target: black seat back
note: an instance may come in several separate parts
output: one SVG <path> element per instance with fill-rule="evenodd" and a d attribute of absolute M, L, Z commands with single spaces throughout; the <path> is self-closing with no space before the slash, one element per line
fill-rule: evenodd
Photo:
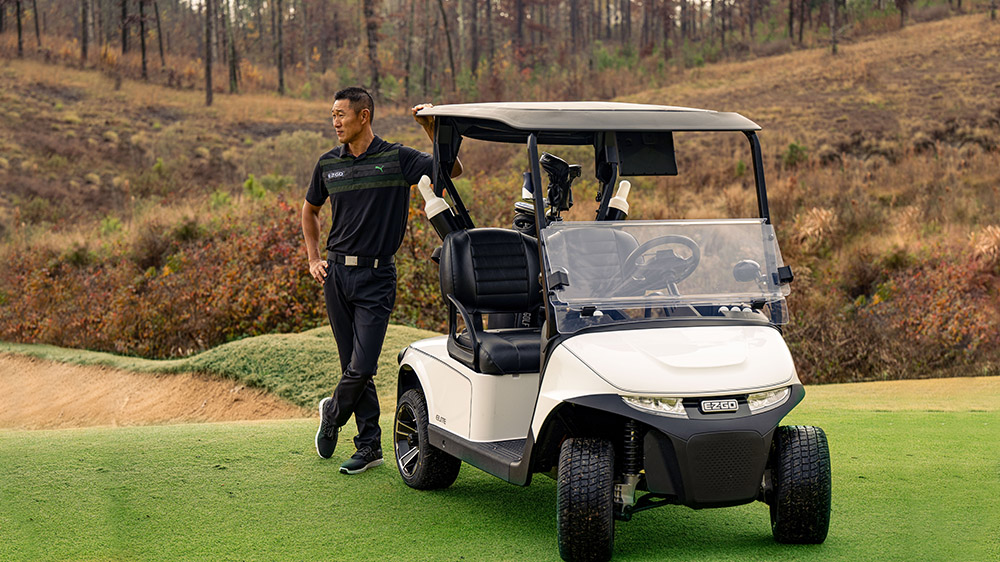
<path fill-rule="evenodd" d="M 570 228 L 554 234 L 546 241 L 552 254 L 563 254 L 567 252 L 567 247 L 579 249 L 572 254 L 576 257 L 571 268 L 576 275 L 571 275 L 570 282 L 560 293 L 560 299 L 586 297 L 598 292 L 619 286 L 625 281 L 624 277 L 629 265 L 624 262 L 632 251 L 638 247 L 636 240 L 626 232 L 605 228 Z"/>
<path fill-rule="evenodd" d="M 440 265 L 440 281 L 443 295 L 453 295 L 471 314 L 533 311 L 541 302 L 537 240 L 518 231 L 496 228 L 477 228 L 452 232 L 444 240 Z"/>

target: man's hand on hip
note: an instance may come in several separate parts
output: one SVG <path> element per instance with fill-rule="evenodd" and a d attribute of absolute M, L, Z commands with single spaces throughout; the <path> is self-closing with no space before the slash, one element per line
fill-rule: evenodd
<path fill-rule="evenodd" d="M 312 277 L 317 280 L 320 284 L 324 283 L 327 275 L 328 261 L 321 259 L 312 259 L 309 263 L 309 270 Z"/>

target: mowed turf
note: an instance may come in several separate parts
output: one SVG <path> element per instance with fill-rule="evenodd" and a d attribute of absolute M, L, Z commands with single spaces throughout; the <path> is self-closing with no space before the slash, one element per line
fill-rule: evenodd
<path fill-rule="evenodd" d="M 321 461 L 312 449 L 316 420 L 40 431 L 0 431 L 0 560 L 557 560 L 553 480 L 538 475 L 529 488 L 514 487 L 466 465 L 451 489 L 423 493 L 405 487 L 391 463 L 357 476 L 338 475 L 337 466 L 351 451 L 348 430 L 333 460 Z M 814 387 L 785 423 L 814 424 L 826 429 L 833 459 L 833 516 L 827 543 L 813 546 L 778 545 L 771 540 L 767 508 L 763 504 L 699 511 L 673 505 L 638 514 L 631 522 L 617 524 L 614 560 L 998 560 L 1000 547 L 1000 378 L 982 378 Z M 391 460 L 390 411 L 382 419 L 385 452 Z"/>

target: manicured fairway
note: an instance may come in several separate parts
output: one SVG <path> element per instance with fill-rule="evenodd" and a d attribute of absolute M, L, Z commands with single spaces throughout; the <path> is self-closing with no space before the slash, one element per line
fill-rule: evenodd
<path fill-rule="evenodd" d="M 331 461 L 320 461 L 313 450 L 314 419 L 291 421 L 43 431 L 0 431 L 0 560 L 559 560 L 555 541 L 554 482 L 541 475 L 527 488 L 517 488 L 466 466 L 450 490 L 420 493 L 404 486 L 391 463 L 355 477 L 336 474 L 339 463 L 350 451 L 346 443 Z M 817 387 L 785 422 L 822 425 L 830 438 L 834 474 L 834 505 L 830 537 L 819 546 L 781 546 L 771 540 L 766 505 L 699 511 L 670 506 L 639 514 L 616 528 L 615 560 L 999 560 L 1000 552 L 1000 417 L 995 378 L 970 393 L 966 379 L 937 381 L 935 399 L 950 395 L 955 405 L 973 399 L 974 409 L 929 407 L 914 397 L 912 411 L 899 399 L 886 406 L 879 397 L 892 393 L 893 385 Z M 384 436 L 388 438 L 389 419 L 383 420 Z"/>

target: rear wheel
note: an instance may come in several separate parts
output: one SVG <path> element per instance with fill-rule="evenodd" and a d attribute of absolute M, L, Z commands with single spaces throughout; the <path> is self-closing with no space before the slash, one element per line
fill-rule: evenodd
<path fill-rule="evenodd" d="M 611 442 L 601 439 L 573 438 L 563 442 L 559 458 L 557 492 L 557 526 L 560 556 L 568 562 L 589 561 L 605 561 L 611 558 L 613 548 L 614 530 L 613 507 L 614 450 Z"/>
<path fill-rule="evenodd" d="M 428 418 L 426 402 L 422 392 L 416 388 L 405 392 L 398 401 L 394 422 L 394 449 L 397 467 L 404 482 L 410 487 L 423 490 L 445 488 L 449 486 L 456 480 L 461 464 L 461 460 L 451 456 L 430 444 L 428 437 Z"/>
<path fill-rule="evenodd" d="M 827 440 L 823 429 L 807 426 L 783 426 L 776 429 L 772 444 L 771 459 L 773 487 L 769 502 L 772 531 L 775 540 L 782 543 L 815 544 L 824 542 L 828 533 L 831 508 L 831 466 Z"/>

